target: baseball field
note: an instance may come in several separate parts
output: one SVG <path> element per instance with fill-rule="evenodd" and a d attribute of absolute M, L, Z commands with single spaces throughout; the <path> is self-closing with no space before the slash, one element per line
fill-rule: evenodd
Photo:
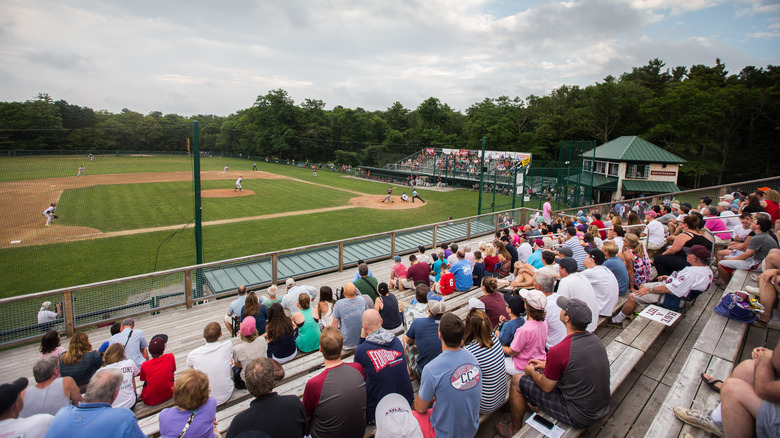
<path fill-rule="evenodd" d="M 195 264 L 194 228 L 194 197 L 191 159 L 185 156 L 101 155 L 93 161 L 81 156 L 0 157 L 0 264 L 4 267 L 0 280 L 0 297 L 20 295 Z M 399 197 L 404 190 L 411 196 L 411 187 L 394 186 L 393 203 L 382 203 L 388 185 L 319 169 L 317 177 L 307 168 L 256 161 L 258 170 L 252 171 L 252 160 L 210 157 L 201 159 L 204 261 L 208 262 L 427 224 L 477 214 L 477 193 L 472 191 L 419 189 L 420 196 L 428 202 L 402 203 Z M 48 228 L 42 211 L 55 202 L 57 218 Z M 243 179 L 241 192 L 234 190 L 239 175 Z M 78 167 L 83 166 L 87 176 L 76 176 Z"/>

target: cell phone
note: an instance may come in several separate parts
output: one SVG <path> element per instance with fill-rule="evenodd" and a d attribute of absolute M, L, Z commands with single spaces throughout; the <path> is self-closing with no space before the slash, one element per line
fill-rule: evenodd
<path fill-rule="evenodd" d="M 552 430 L 554 426 L 554 424 L 545 418 L 537 414 L 534 418 L 536 422 L 548 429 Z"/>

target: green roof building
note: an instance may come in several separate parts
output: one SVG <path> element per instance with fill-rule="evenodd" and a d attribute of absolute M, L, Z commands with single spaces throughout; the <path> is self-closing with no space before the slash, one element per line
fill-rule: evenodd
<path fill-rule="evenodd" d="M 600 202 L 607 202 L 628 198 L 680 191 L 677 183 L 680 167 L 687 161 L 637 136 L 622 136 L 583 153 L 583 168 L 588 173 L 592 170 L 594 175 L 593 182 L 594 197 Z"/>

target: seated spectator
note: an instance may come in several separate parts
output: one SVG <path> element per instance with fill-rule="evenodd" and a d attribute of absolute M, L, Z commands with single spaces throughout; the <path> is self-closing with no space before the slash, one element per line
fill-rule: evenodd
<path fill-rule="evenodd" d="M 688 261 L 692 265 L 673 273 L 669 277 L 663 276 L 658 277 L 658 282 L 643 284 L 637 291 L 630 294 L 620 313 L 611 319 L 611 325 L 622 327 L 622 322 L 634 312 L 638 304 L 654 304 L 661 303 L 664 295 L 670 293 L 681 298 L 685 297 L 692 291 L 703 291 L 707 289 L 712 281 L 713 275 L 707 264 L 710 256 L 710 251 L 702 245 L 697 245 L 683 250 L 688 254 Z"/>
<path fill-rule="evenodd" d="M 110 327 L 110 337 L 115 335 L 120 332 L 121 326 L 121 322 L 114 322 Z M 99 346 L 97 350 L 102 356 L 110 344 L 109 340 L 106 340 Z"/>
<path fill-rule="evenodd" d="M 206 373 L 193 369 L 189 369 L 182 372 L 175 384 L 173 397 L 175 406 L 162 410 L 159 415 L 159 425 L 161 438 L 178 438 L 197 437 L 212 438 L 219 435 L 216 420 L 217 399 L 209 396 L 210 381 Z"/>
<path fill-rule="evenodd" d="M 499 264 L 495 268 L 494 277 L 498 278 L 502 278 L 506 277 L 511 273 L 512 267 L 512 262 L 510 253 L 507 251 L 505 246 L 501 246 L 499 249 L 498 256 Z"/>
<path fill-rule="evenodd" d="M 416 255 L 416 257 L 419 262 L 426 263 L 430 266 L 432 265 L 433 261 L 430 256 L 426 255 L 425 252 L 426 248 L 422 245 L 421 245 L 419 246 L 418 247 L 418 252 Z"/>
<path fill-rule="evenodd" d="M 417 259 L 415 255 L 409 255 L 410 264 L 411 264 L 407 271 L 405 280 L 408 287 L 411 288 L 420 283 L 423 283 L 430 287 L 430 267 L 427 263 L 421 262 Z"/>
<path fill-rule="evenodd" d="M 670 247 L 666 249 L 663 253 L 655 256 L 654 261 L 658 275 L 668 275 L 675 271 L 681 270 L 689 265 L 686 260 L 686 255 L 682 248 L 691 247 L 695 245 L 710 246 L 711 243 L 706 236 L 701 233 L 698 216 L 694 215 L 688 215 L 683 218 L 678 228 L 681 232 L 674 238 Z"/>
<path fill-rule="evenodd" d="M 237 293 L 238 297 L 232 301 L 228 308 L 227 314 L 224 318 L 224 323 L 231 337 L 239 328 L 233 326 L 233 317 L 240 317 L 242 313 L 242 308 L 244 307 L 246 298 L 246 287 L 242 285 L 237 288 Z"/>
<path fill-rule="evenodd" d="M 38 324 L 42 325 L 45 330 L 49 329 L 53 326 L 55 322 L 61 315 L 60 303 L 57 303 L 55 307 L 56 312 L 51 311 L 52 304 L 49 300 L 42 303 L 42 304 L 37 315 Z"/>
<path fill-rule="evenodd" d="M 639 236 L 633 233 L 626 233 L 624 241 L 623 252 L 619 253 L 619 257 L 623 260 L 628 272 L 630 289 L 634 291 L 638 290 L 641 285 L 651 281 L 651 264 L 643 245 L 639 240 Z"/>
<path fill-rule="evenodd" d="M 399 394 L 392 393 L 385 396 L 378 404 L 376 408 L 376 431 L 375 438 L 421 438 L 424 436 L 433 436 L 434 432 L 432 428 L 429 429 L 428 435 L 424 435 L 421 429 L 421 425 L 416 418 L 409 404 L 404 397 Z"/>
<path fill-rule="evenodd" d="M 124 354 L 136 364 L 138 368 L 148 357 L 148 350 L 147 352 L 148 343 L 145 337 L 143 330 L 134 328 L 134 320 L 131 318 L 127 318 L 122 321 L 120 329 L 120 333 L 112 336 L 109 340 L 109 346 L 119 342 L 124 348 Z"/>
<path fill-rule="evenodd" d="M 405 306 L 403 312 L 404 330 L 408 331 L 412 323 L 415 319 L 428 317 L 428 297 L 429 289 L 423 285 L 417 285 L 415 291 L 415 298 L 413 303 Z"/>
<path fill-rule="evenodd" d="M 618 283 L 618 292 L 619 296 L 625 295 L 629 289 L 629 275 L 626 267 L 623 261 L 619 258 L 617 256 L 619 250 L 616 244 L 611 241 L 606 241 L 603 246 L 603 251 L 605 256 L 605 260 L 603 266 L 610 270 L 615 277 Z"/>
<path fill-rule="evenodd" d="M 443 262 L 443 252 L 439 251 L 438 253 L 433 253 L 431 256 L 432 260 L 433 260 L 431 273 L 430 278 L 431 285 L 433 285 L 439 281 L 441 274 L 441 266 Z"/>
<path fill-rule="evenodd" d="M 622 252 L 624 244 L 623 242 L 626 233 L 621 224 L 613 224 L 611 228 L 608 231 L 608 237 L 607 241 L 613 242 L 618 248 L 618 255 Z"/>
<path fill-rule="evenodd" d="M 126 358 L 124 352 L 124 347 L 120 344 L 112 344 L 106 351 L 104 358 L 105 365 L 102 369 L 108 369 L 112 368 L 119 369 L 123 374 L 123 381 L 119 392 L 112 405 L 113 408 L 122 407 L 132 409 L 137 400 L 136 385 L 135 377 L 139 375 L 140 371 L 132 360 Z M 102 370 L 97 371 L 102 373 Z"/>
<path fill-rule="evenodd" d="M 547 330 L 545 309 L 547 305 L 547 298 L 542 291 L 521 289 L 519 292 L 525 303 L 526 313 L 526 323 L 516 330 L 512 341 L 508 347 L 503 347 L 503 351 L 506 355 L 505 366 L 506 373 L 513 375 L 524 372 L 526 364 L 532 359 L 544 360 L 546 356 L 545 347 L 547 340 Z"/>
<path fill-rule="evenodd" d="M 645 213 L 646 225 L 645 231 L 641 233 L 642 237 L 647 236 L 647 249 L 654 252 L 659 250 L 666 244 L 665 231 L 662 224 L 656 220 L 657 214 L 652 210 Z"/>
<path fill-rule="evenodd" d="M 501 323 L 499 328 L 495 330 L 496 335 L 497 335 L 502 346 L 509 346 L 513 340 L 516 330 L 523 326 L 526 320 L 523 317 L 526 313 L 523 299 L 519 296 L 515 295 L 505 296 L 506 307 L 510 317 L 508 320 L 504 319 Z"/>
<path fill-rule="evenodd" d="M 319 348 L 319 338 L 321 331 L 318 324 L 314 319 L 310 305 L 310 299 L 308 295 L 300 294 L 298 306 L 301 311 L 294 315 L 293 320 L 298 327 L 298 335 L 296 339 L 296 345 L 299 351 L 303 353 L 307 353 L 315 351 Z"/>
<path fill-rule="evenodd" d="M 406 276 L 408 268 L 403 263 L 401 257 L 396 255 L 394 258 L 395 264 L 391 267 L 390 278 L 388 285 L 392 288 L 396 288 L 400 291 L 404 290 L 406 281 Z"/>
<path fill-rule="evenodd" d="M 455 281 L 454 274 L 449 271 L 449 264 L 444 262 L 441 266 L 441 276 L 440 280 L 438 284 L 438 291 L 443 295 L 448 295 L 452 294 L 455 290 Z"/>
<path fill-rule="evenodd" d="M 760 304 L 766 309 L 774 309 L 778 299 L 778 294 L 780 291 L 780 269 L 771 268 L 764 271 L 758 278 L 758 294 Z M 765 327 L 775 329 L 780 329 L 780 322 L 772 318 L 774 312 L 770 311 L 765 311 L 759 315 L 757 320 L 752 325 L 759 327 Z M 749 290 L 751 293 L 755 290 Z"/>
<path fill-rule="evenodd" d="M 278 289 L 277 285 L 273 284 L 267 289 L 267 297 L 263 301 L 263 305 L 269 310 L 270 306 L 276 303 L 281 303 L 283 297 L 277 297 L 277 293 Z"/>
<path fill-rule="evenodd" d="M 376 406 L 383 397 L 391 393 L 402 394 L 407 400 L 408 405 L 413 401 L 413 390 L 408 375 L 408 370 L 402 344 L 393 333 L 382 328 L 382 319 L 377 311 L 373 309 L 365 310 L 362 319 L 361 340 L 355 351 L 354 361 L 362 366 L 365 375 L 367 400 L 366 405 L 366 418 L 369 423 L 374 422 Z"/>
<path fill-rule="evenodd" d="M 37 384 L 27 387 L 24 397 L 24 405 L 18 417 L 23 418 L 31 417 L 40 414 L 46 414 L 55 415 L 63 407 L 78 404 L 82 399 L 80 391 L 74 380 L 70 377 L 59 377 L 59 358 L 49 355 L 39 359 L 33 367 L 33 375 Z"/>
<path fill-rule="evenodd" d="M 76 406 L 67 406 L 61 409 L 55 416 L 46 435 L 47 438 L 98 437 L 108 436 L 130 438 L 146 438 L 139 427 L 137 418 L 133 412 L 126 408 L 112 408 L 112 404 L 118 395 L 123 381 L 123 374 L 121 370 L 114 368 L 109 368 L 94 375 L 90 380 L 82 401 Z"/>
<path fill-rule="evenodd" d="M 603 265 L 606 261 L 606 257 L 604 253 L 597 249 L 592 249 L 588 254 L 585 263 L 587 269 L 581 273 L 589 280 L 594 292 L 599 308 L 599 315 L 604 316 L 612 316 L 616 304 L 618 300 L 619 287 L 615 275 Z"/>
<path fill-rule="evenodd" d="M 560 280 L 557 293 L 560 297 L 573 298 L 577 298 L 586 303 L 591 311 L 592 321 L 587 327 L 587 331 L 594 331 L 597 327 L 600 308 L 597 298 L 588 278 L 578 271 L 578 264 L 570 257 L 565 257 L 558 260 L 559 268 Z"/>
<path fill-rule="evenodd" d="M 83 394 L 86 390 L 90 379 L 94 374 L 103 364 L 103 359 L 98 352 L 93 350 L 86 332 L 78 332 L 72 337 L 68 346 L 68 350 L 60 356 L 60 374 L 64 377 L 68 376 L 73 378 Z"/>
<path fill-rule="evenodd" d="M 428 317 L 415 319 L 407 331 L 404 336 L 405 352 L 407 356 L 410 372 L 410 377 L 419 378 L 427 364 L 441 353 L 441 343 L 438 336 L 439 321 L 446 310 L 445 302 L 439 301 L 428 301 Z"/>
<path fill-rule="evenodd" d="M 599 236 L 593 235 L 594 237 L 598 237 L 603 240 L 606 240 L 607 236 L 606 227 L 605 223 L 601 219 L 601 214 L 597 213 L 592 213 L 593 220 L 590 224 L 592 228 L 594 225 Z"/>
<path fill-rule="evenodd" d="M 293 322 L 285 313 L 285 310 L 280 303 L 274 303 L 269 310 L 269 319 L 266 328 L 266 337 L 268 344 L 267 356 L 283 364 L 289 362 L 295 358 L 297 354 L 297 347 L 295 342 L 296 336 L 296 331 Z"/>
<path fill-rule="evenodd" d="M 446 260 L 450 267 L 459 259 L 457 257 L 458 245 L 454 243 L 450 245 L 450 254 L 448 255 Z"/>
<path fill-rule="evenodd" d="M 316 312 L 313 312 L 313 317 L 319 321 L 319 326 L 321 331 L 325 327 L 332 325 L 333 311 L 333 306 L 335 303 L 332 290 L 329 286 L 321 286 L 319 300 L 316 308 Z"/>
<path fill-rule="evenodd" d="M 46 433 L 54 417 L 46 413 L 40 413 L 26 417 L 20 416 L 24 406 L 25 395 L 28 382 L 26 378 L 22 377 L 11 383 L 7 383 L 0 385 L 0 436 L 17 438 L 32 437 L 43 437 Z"/>
<path fill-rule="evenodd" d="M 544 240 L 539 238 L 533 241 L 533 247 L 534 251 L 527 259 L 526 263 L 536 269 L 539 269 L 544 266 L 542 259 L 542 253 L 545 247 Z"/>
<path fill-rule="evenodd" d="M 474 263 L 472 268 L 472 272 L 473 286 L 478 286 L 482 284 L 482 280 L 485 276 L 486 272 L 484 262 L 481 251 L 474 251 Z"/>
<path fill-rule="evenodd" d="M 495 246 L 488 244 L 486 247 L 484 255 L 484 261 L 485 265 L 486 275 L 495 276 L 495 266 L 498 265 L 500 266 L 500 262 L 497 255 Z"/>
<path fill-rule="evenodd" d="M 57 330 L 52 329 L 47 332 L 42 336 L 41 341 L 40 350 L 39 348 L 41 358 L 51 355 L 57 358 L 66 351 L 61 345 L 60 337 Z"/>
<path fill-rule="evenodd" d="M 567 227 L 564 233 L 563 237 L 565 241 L 561 247 L 570 249 L 573 253 L 568 257 L 572 257 L 577 263 L 578 270 L 585 270 L 584 261 L 587 255 L 577 236 L 577 230 L 573 227 Z"/>
<path fill-rule="evenodd" d="M 768 254 L 771 249 L 778 248 L 778 242 L 771 237 L 769 232 L 772 228 L 772 224 L 770 220 L 759 216 L 751 227 L 755 234 L 751 239 L 747 249 L 744 253 L 733 257 L 725 257 L 718 265 L 718 269 L 721 285 L 727 285 L 731 278 L 733 271 L 737 269 L 750 270 L 757 268 Z"/>
<path fill-rule="evenodd" d="M 157 335 L 152 338 L 149 344 L 148 350 L 152 358 L 141 365 L 139 379 L 144 383 L 140 397 L 145 404 L 149 406 L 153 406 L 158 405 L 168 400 L 173 396 L 174 380 L 174 374 L 176 370 L 176 363 L 174 355 L 171 353 L 165 354 L 167 339 L 167 335 Z"/>
<path fill-rule="evenodd" d="M 415 411 L 421 415 L 426 415 L 435 398 L 435 404 L 430 415 L 430 422 L 438 438 L 457 436 L 470 437 L 476 434 L 479 424 L 479 412 L 483 381 L 479 363 L 472 353 L 460 347 L 464 337 L 464 324 L 454 313 L 446 313 L 441 318 L 441 324 L 437 331 L 441 337 L 439 349 L 443 351 L 422 370 L 421 382 L 417 397 L 414 402 Z"/>
<path fill-rule="evenodd" d="M 345 363 L 340 358 L 343 347 L 343 338 L 341 332 L 334 327 L 325 327 L 320 338 L 320 350 L 323 356 L 325 371 L 307 381 L 303 396 L 303 404 L 309 424 L 309 431 L 312 438 L 325 437 L 363 437 L 366 425 L 366 403 L 365 374 L 362 366 L 357 363 Z"/>
<path fill-rule="evenodd" d="M 274 366 L 270 359 L 263 358 L 250 361 L 244 368 L 245 382 L 250 393 L 255 398 L 250 404 L 248 408 L 235 416 L 231 423 L 226 438 L 235 438 L 245 432 L 257 431 L 266 433 L 273 438 L 302 438 L 307 432 L 306 415 L 301 401 L 296 395 L 280 395 L 274 391 Z"/>
<path fill-rule="evenodd" d="M 361 277 L 353 283 L 359 292 L 359 295 L 370 297 L 370 306 L 373 306 L 377 296 L 377 291 L 378 279 L 368 274 L 368 268 L 366 264 L 359 264 L 358 271 Z"/>
<path fill-rule="evenodd" d="M 502 318 L 505 320 L 509 318 L 509 315 L 506 310 L 506 303 L 502 294 L 498 290 L 498 282 L 495 278 L 489 277 L 485 277 L 481 286 L 484 294 L 483 296 L 479 297 L 479 300 L 483 302 L 485 306 L 485 311 L 489 318 L 493 328 L 498 327 Z"/>
<path fill-rule="evenodd" d="M 522 426 L 528 404 L 541 409 L 558 420 L 577 428 L 586 428 L 605 417 L 609 413 L 610 397 L 610 379 L 609 362 L 605 346 L 597 336 L 585 330 L 592 319 L 591 310 L 582 300 L 558 297 L 557 304 L 562 310 L 560 317 L 565 323 L 567 334 L 566 338 L 554 347 L 550 348 L 545 361 L 533 359 L 526 365 L 524 374 L 515 375 L 510 382 L 510 408 L 512 420 L 511 424 L 497 423 L 497 429 L 500 437 L 511 438 Z"/>
<path fill-rule="evenodd" d="M 246 318 L 252 316 L 255 321 L 258 333 L 261 337 L 265 333 L 268 316 L 268 312 L 266 306 L 260 303 L 255 291 L 252 291 L 247 294 L 244 305 L 241 310 L 241 323 Z"/>
<path fill-rule="evenodd" d="M 332 327 L 338 328 L 342 334 L 342 342 L 345 350 L 354 350 L 358 343 L 360 338 L 360 333 L 362 326 L 362 313 L 369 308 L 367 304 L 362 298 L 356 296 L 356 286 L 352 283 L 347 283 L 344 288 L 343 294 L 344 298 L 338 300 L 334 306 L 333 319 Z"/>
<path fill-rule="evenodd" d="M 482 391 L 480 400 L 479 413 L 481 415 L 492 413 L 504 403 L 507 392 L 507 383 L 503 351 L 498 339 L 493 332 L 490 321 L 484 311 L 477 309 L 472 309 L 468 314 L 465 320 L 465 329 L 463 341 L 464 349 L 472 353 L 477 360 L 481 371 Z"/>
<path fill-rule="evenodd" d="M 472 268 L 471 263 L 465 259 L 465 253 L 461 248 L 456 254 L 457 261 L 450 267 L 450 272 L 454 275 L 455 289 L 458 291 L 467 291 L 473 287 Z"/>
<path fill-rule="evenodd" d="M 401 330 L 403 327 L 403 320 L 401 312 L 400 312 L 397 298 L 389 292 L 389 288 L 387 283 L 379 283 L 378 288 L 378 292 L 379 296 L 375 302 L 374 310 L 376 310 L 380 315 L 382 319 L 382 328 L 394 333 Z"/>
<path fill-rule="evenodd" d="M 232 375 L 235 386 L 240 389 L 246 389 L 244 377 L 244 365 L 255 359 L 267 357 L 267 343 L 264 337 L 260 336 L 257 331 L 253 317 L 249 316 L 242 321 L 240 331 L 241 343 L 234 346 L 232 354 Z"/>
<path fill-rule="evenodd" d="M 355 273 L 352 280 L 353 283 L 359 279 L 360 277 L 359 269 L 356 269 Z M 366 264 L 366 262 L 362 259 L 357 261 L 357 265 L 358 267 L 362 264 Z M 369 267 L 368 274 L 369 276 L 373 276 L 373 274 L 370 270 L 370 268 Z"/>
<path fill-rule="evenodd" d="M 299 286 L 292 277 L 286 280 L 287 292 L 282 298 L 281 304 L 289 316 L 291 316 L 301 310 L 297 307 L 298 301 L 299 294 L 307 293 L 312 301 L 316 300 L 319 293 L 317 289 L 311 286 L 303 285 Z"/>
<path fill-rule="evenodd" d="M 218 405 L 224 403 L 230 399 L 233 391 L 231 360 L 232 356 L 232 341 L 218 342 L 221 337 L 221 329 L 219 324 L 213 322 L 206 325 L 203 334 L 206 344 L 196 348 L 188 354 L 186 362 L 187 366 L 203 372 L 208 376 L 211 396 L 215 399 Z M 174 386 L 174 402 L 176 395 L 176 390 Z"/>
<path fill-rule="evenodd" d="M 728 245 L 731 240 L 731 230 L 726 225 L 722 219 L 719 219 L 717 207 L 709 206 L 701 210 L 701 212 L 704 217 L 704 227 L 708 229 L 714 235 L 716 244 Z"/>

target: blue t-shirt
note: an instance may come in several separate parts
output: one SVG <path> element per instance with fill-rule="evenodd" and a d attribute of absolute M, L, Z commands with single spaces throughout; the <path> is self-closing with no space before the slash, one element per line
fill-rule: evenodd
<path fill-rule="evenodd" d="M 362 328 L 362 316 L 364 311 L 368 309 L 367 303 L 360 295 L 352 299 L 344 298 L 337 301 L 333 307 L 333 317 L 339 320 L 340 328 L 343 338 L 343 345 L 352 347 L 357 345 L 359 341 Z"/>
<path fill-rule="evenodd" d="M 146 438 L 138 425 L 138 421 L 134 413 L 126 408 L 113 408 L 107 403 L 89 403 L 81 402 L 78 407 L 74 406 L 67 406 L 60 409 L 53 419 L 45 436 L 47 438 L 65 438 L 95 436 L 110 438 Z"/>
<path fill-rule="evenodd" d="M 435 279 L 437 282 L 440 281 L 441 273 L 441 266 L 443 262 L 440 258 L 433 263 L 433 267 L 432 270 L 434 274 Z"/>
<path fill-rule="evenodd" d="M 602 265 L 606 267 L 613 273 L 617 280 L 619 287 L 619 294 L 622 295 L 628 291 L 629 287 L 629 278 L 626 266 L 618 257 L 613 257 L 606 260 Z"/>
<path fill-rule="evenodd" d="M 473 286 L 472 267 L 469 261 L 465 259 L 460 259 L 452 265 L 449 272 L 453 273 L 455 280 L 455 288 L 459 291 L 467 291 Z"/>
<path fill-rule="evenodd" d="M 436 400 L 430 420 L 438 438 L 447 438 L 453 436 L 475 436 L 479 426 L 479 409 L 482 390 L 482 377 L 480 368 L 477 360 L 472 353 L 464 349 L 454 351 L 448 350 L 443 352 L 425 368 L 418 393 L 420 398 L 427 401 Z"/>
<path fill-rule="evenodd" d="M 421 375 L 425 366 L 435 358 L 442 352 L 441 341 L 438 336 L 439 320 L 432 317 L 416 318 L 406 333 L 406 336 L 414 340 L 419 351 L 419 355 L 417 361 L 417 372 Z"/>
<path fill-rule="evenodd" d="M 473 283 L 474 286 L 481 286 L 483 277 L 484 277 L 486 271 L 485 266 L 483 262 L 478 262 L 474 264 L 472 273 Z"/>
<path fill-rule="evenodd" d="M 541 269 L 544 265 L 542 258 L 542 254 L 543 250 L 539 249 L 531 254 L 526 261 L 526 263 L 531 264 L 533 267 L 537 269 Z"/>
<path fill-rule="evenodd" d="M 499 340 L 502 346 L 510 346 L 511 343 L 514 337 L 514 335 L 517 329 L 523 326 L 525 321 L 523 317 L 517 317 L 519 318 L 507 321 L 503 324 L 499 333 Z"/>

